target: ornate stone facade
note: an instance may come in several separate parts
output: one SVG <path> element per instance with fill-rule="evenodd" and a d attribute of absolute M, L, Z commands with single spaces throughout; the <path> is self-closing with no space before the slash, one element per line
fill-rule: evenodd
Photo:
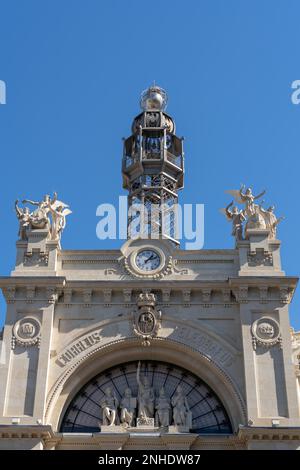
<path fill-rule="evenodd" d="M 20 227 L 16 265 L 11 275 L 0 279 L 0 284 L 7 303 L 6 321 L 0 343 L 0 448 L 55 449 L 261 449 L 273 448 L 295 449 L 300 447 L 299 373 L 300 353 L 299 333 L 291 332 L 287 311 L 297 283 L 297 278 L 285 275 L 281 268 L 280 242 L 276 237 L 275 226 L 248 224 L 244 238 L 242 225 L 244 220 L 239 211 L 227 208 L 234 223 L 233 234 L 237 241 L 234 249 L 184 251 L 165 239 L 130 239 L 118 250 L 62 250 L 56 229 L 51 232 L 47 220 L 42 228 L 35 226 L 36 216 L 28 229 L 29 210 L 19 213 Z M 146 124 L 151 126 L 163 117 L 174 133 L 174 123 L 164 112 L 154 116 L 153 109 Z M 246 204 L 245 218 L 252 214 L 254 196 L 241 189 Z M 47 200 L 41 208 L 47 212 L 57 209 L 55 202 Z M 153 269 L 143 272 L 142 263 L 153 262 Z"/>

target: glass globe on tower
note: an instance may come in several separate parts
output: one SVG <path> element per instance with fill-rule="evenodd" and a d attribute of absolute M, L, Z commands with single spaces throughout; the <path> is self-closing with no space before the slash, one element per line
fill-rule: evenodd
<path fill-rule="evenodd" d="M 157 111 L 162 111 L 166 109 L 168 99 L 167 94 L 165 90 L 158 86 L 153 85 L 146 90 L 142 92 L 141 97 L 140 103 L 141 107 L 144 111 L 156 110 Z"/>

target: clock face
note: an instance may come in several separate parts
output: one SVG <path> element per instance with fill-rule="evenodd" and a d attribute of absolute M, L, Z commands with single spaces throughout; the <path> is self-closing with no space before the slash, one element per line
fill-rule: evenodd
<path fill-rule="evenodd" d="M 137 267 L 141 270 L 144 271 L 153 271 L 157 269 L 160 265 L 161 261 L 161 259 L 159 255 L 156 251 L 149 249 L 148 250 L 144 250 L 139 252 L 136 256 L 135 262 Z"/>

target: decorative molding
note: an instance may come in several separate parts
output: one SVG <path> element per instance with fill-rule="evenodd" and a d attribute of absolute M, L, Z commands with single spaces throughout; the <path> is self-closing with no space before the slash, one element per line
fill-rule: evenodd
<path fill-rule="evenodd" d="M 248 301 L 248 286 L 246 285 L 240 285 L 238 289 L 238 290 L 233 291 L 237 301 L 238 302 L 241 304 L 243 303 L 247 303 Z"/>
<path fill-rule="evenodd" d="M 232 302 L 231 295 L 231 289 L 229 289 L 225 288 L 227 289 L 222 289 L 222 294 L 224 305 L 224 307 L 229 307 Z"/>
<path fill-rule="evenodd" d="M 211 297 L 212 290 L 210 289 L 202 289 L 201 294 L 202 292 L 202 297 L 203 307 L 207 307 L 206 308 L 210 307 Z"/>
<path fill-rule="evenodd" d="M 37 267 L 44 266 L 48 266 L 49 258 L 49 252 L 44 252 L 39 250 L 35 250 L 33 249 L 32 251 L 24 253 L 24 266 L 28 267 L 35 266 L 39 266 Z"/>
<path fill-rule="evenodd" d="M 85 307 L 89 307 L 91 305 L 92 301 L 92 290 L 90 289 L 84 289 L 83 294 L 83 302 Z"/>
<path fill-rule="evenodd" d="M 292 298 L 292 292 L 288 286 L 281 286 L 280 289 L 280 299 L 281 303 L 285 304 L 289 304 Z"/>
<path fill-rule="evenodd" d="M 57 290 L 55 287 L 47 287 L 46 291 L 47 299 L 48 303 L 53 304 L 56 302 L 58 297 Z"/>
<path fill-rule="evenodd" d="M 184 289 L 183 291 L 182 289 L 183 303 L 184 307 L 188 307 L 190 306 L 191 298 L 191 289 Z"/>
<path fill-rule="evenodd" d="M 178 260 L 174 259 L 173 264 L 173 269 L 174 273 L 177 273 L 181 275 L 187 275 L 189 274 L 189 270 L 187 269 L 179 269 L 177 268 Z"/>
<path fill-rule="evenodd" d="M 169 306 L 170 299 L 171 295 L 171 289 L 162 289 L 162 300 L 164 304 L 166 307 Z"/>
<path fill-rule="evenodd" d="M 118 260 L 116 259 L 106 258 L 108 259 L 102 258 L 100 259 L 63 259 L 62 262 L 62 266 L 65 264 L 99 264 L 106 263 L 104 264 L 111 263 L 118 263 Z"/>
<path fill-rule="evenodd" d="M 7 287 L 2 289 L 3 293 L 8 304 L 10 303 L 14 303 L 15 302 L 15 298 L 16 290 L 15 286 L 9 286 Z"/>
<path fill-rule="evenodd" d="M 256 248 L 256 250 L 254 251 L 249 251 L 248 254 L 248 265 L 252 267 L 265 266 L 273 266 L 273 256 L 271 252 L 267 251 L 262 248 Z"/>
<path fill-rule="evenodd" d="M 177 259 L 176 262 L 176 264 L 211 264 L 215 263 L 218 264 L 234 264 L 234 259 Z"/>
<path fill-rule="evenodd" d="M 107 268 L 106 270 L 105 268 L 104 275 L 108 276 L 120 274 L 117 269 L 113 268 Z"/>
<path fill-rule="evenodd" d="M 125 307 L 131 306 L 130 305 L 132 298 L 132 289 L 123 289 L 123 296 Z"/>
<path fill-rule="evenodd" d="M 268 286 L 261 286 L 259 287 L 260 297 L 260 303 L 264 304 L 267 303 L 268 303 Z"/>
<path fill-rule="evenodd" d="M 280 332 L 280 327 L 277 321 L 270 317 L 261 317 L 261 318 L 253 322 L 251 328 L 253 349 L 256 350 L 258 346 L 262 346 L 267 348 L 273 346 L 277 344 L 282 348 L 282 338 Z"/>
<path fill-rule="evenodd" d="M 66 288 L 66 290 L 65 288 L 63 292 L 64 294 L 64 304 L 67 306 L 71 304 L 72 300 L 72 293 L 73 293 L 72 289 Z"/>
<path fill-rule="evenodd" d="M 26 303 L 32 303 L 35 297 L 35 286 L 34 286 L 31 285 L 26 287 Z"/>
<path fill-rule="evenodd" d="M 16 343 L 24 347 L 38 345 L 39 348 L 41 338 L 40 333 L 41 335 L 41 325 L 39 321 L 35 318 L 31 317 L 25 317 L 15 323 L 13 327 L 13 331 L 11 345 L 12 349 L 16 349 L 15 348 Z"/>
<path fill-rule="evenodd" d="M 104 306 L 109 307 L 111 306 L 112 290 L 113 289 L 105 289 L 103 290 L 104 302 Z"/>

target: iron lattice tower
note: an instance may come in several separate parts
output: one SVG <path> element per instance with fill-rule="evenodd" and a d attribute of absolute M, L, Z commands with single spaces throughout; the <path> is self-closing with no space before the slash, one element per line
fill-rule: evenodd
<path fill-rule="evenodd" d="M 175 136 L 175 122 L 165 111 L 167 103 L 167 94 L 163 89 L 157 86 L 152 86 L 142 93 L 140 103 L 143 112 L 134 119 L 132 126 L 132 135 L 124 140 L 124 148 L 122 165 L 123 187 L 129 191 L 128 198 L 128 238 L 140 237 L 145 238 L 166 238 L 177 244 L 178 224 L 178 190 L 183 189 L 184 177 L 184 164 L 183 139 Z"/>

